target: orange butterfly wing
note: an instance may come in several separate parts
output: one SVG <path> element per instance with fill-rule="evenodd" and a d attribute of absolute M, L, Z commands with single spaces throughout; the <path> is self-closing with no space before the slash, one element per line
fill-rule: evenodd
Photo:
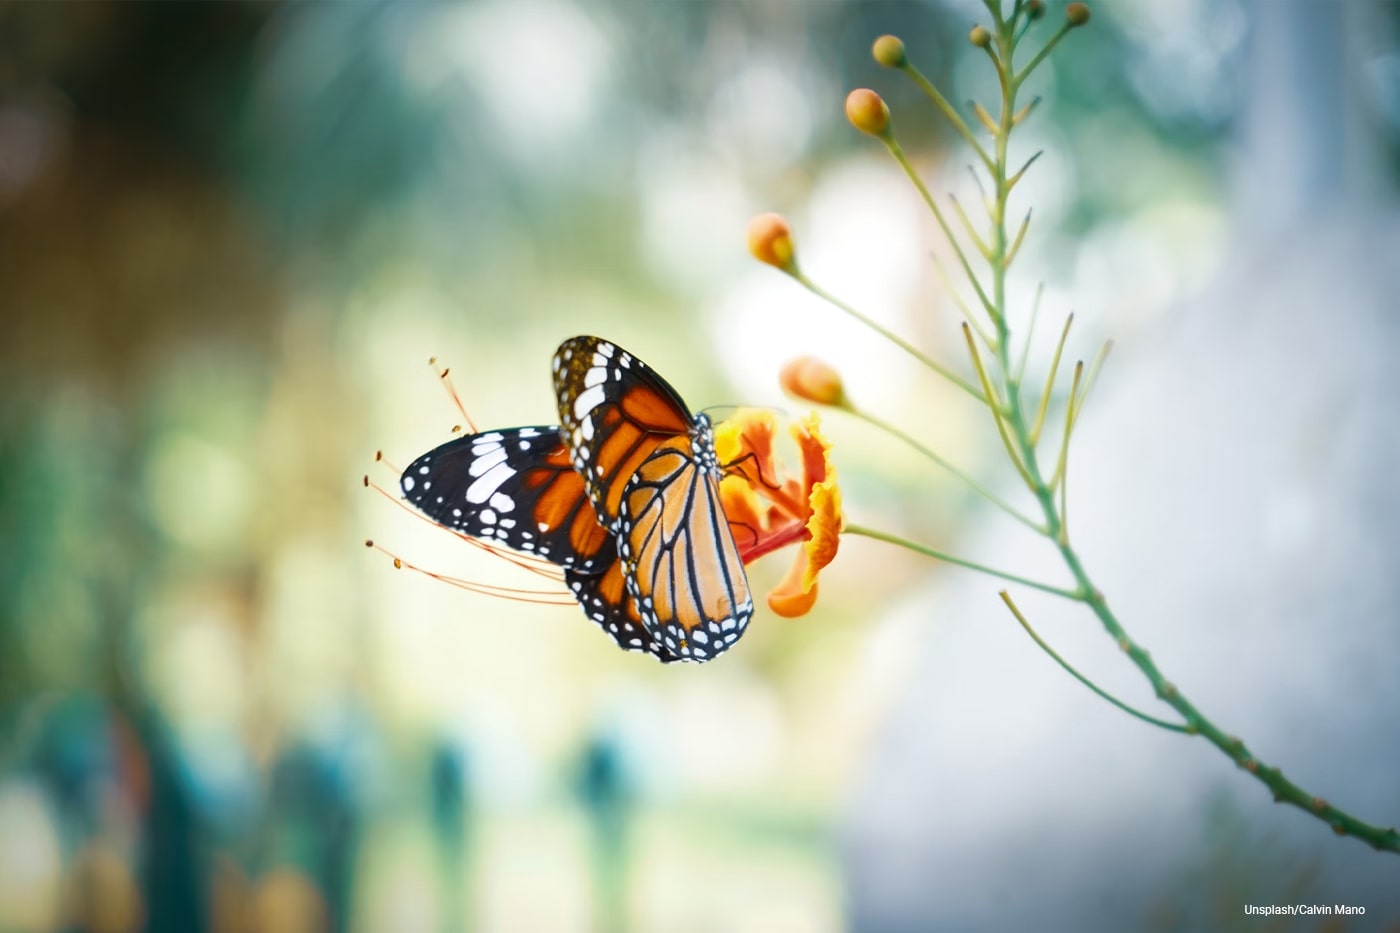
<path fill-rule="evenodd" d="M 624 580 L 645 628 L 668 651 L 684 659 L 706 661 L 734 644 L 754 612 L 741 558 L 719 502 L 719 468 L 709 418 L 693 416 L 673 388 L 635 356 L 598 337 L 576 337 L 562 344 L 553 361 L 563 435 L 575 466 L 602 521 L 617 538 Z"/>

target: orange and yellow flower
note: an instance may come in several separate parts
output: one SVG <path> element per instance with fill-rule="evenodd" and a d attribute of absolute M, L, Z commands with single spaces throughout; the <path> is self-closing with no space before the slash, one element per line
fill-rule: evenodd
<path fill-rule="evenodd" d="M 728 472 L 721 485 L 721 501 L 742 558 L 745 564 L 790 544 L 802 544 L 786 577 L 766 598 L 770 609 L 782 617 L 796 617 L 806 614 L 816 602 L 818 575 L 836 556 L 843 522 L 840 491 L 835 468 L 829 458 L 830 446 L 821 434 L 819 418 L 815 413 L 790 428 L 801 458 L 801 476 L 791 476 L 777 458 L 774 446 L 776 423 L 772 412 L 742 408 L 736 415 L 715 427 L 716 451 L 721 462 L 728 465 Z"/>

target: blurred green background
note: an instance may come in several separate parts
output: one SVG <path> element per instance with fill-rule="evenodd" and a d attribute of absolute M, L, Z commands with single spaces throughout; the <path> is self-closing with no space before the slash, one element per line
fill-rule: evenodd
<path fill-rule="evenodd" d="M 902 668 L 897 650 L 870 641 L 867 623 L 904 586 L 943 570 L 848 541 L 812 616 L 789 622 L 761 612 L 740 647 L 715 664 L 679 669 L 620 653 L 574 610 L 507 603 L 453 590 L 362 547 L 368 536 L 417 565 L 510 585 L 502 569 L 362 486 L 362 474 L 393 489 L 393 469 L 447 438 L 460 417 L 426 363 L 437 355 L 481 426 L 552 422 L 548 359 L 561 338 L 591 332 L 616 340 L 662 371 L 694 406 L 783 403 L 776 367 L 803 351 L 835 357 L 867 402 L 985 471 L 997 452 L 965 406 L 864 332 L 746 256 L 742 233 L 751 213 L 778 209 L 793 218 L 804 268 L 930 350 L 956 352 L 954 314 L 927 259 L 940 245 L 906 181 L 842 116 L 844 92 L 867 84 L 883 91 L 919 168 L 945 188 L 969 185 L 962 158 L 915 89 L 873 65 L 869 42 L 892 31 L 953 100 L 986 95 L 986 66 L 964 40 L 977 4 L 672 2 L 258 3 L 0 3 L 0 931 L 839 930 L 848 922 L 833 832 L 843 797 Z M 1037 209 L 1016 300 L 1044 278 L 1052 298 L 1096 311 L 1091 332 L 1129 333 L 1209 277 L 1225 232 L 1219 168 L 1223 135 L 1237 107 L 1236 69 L 1247 16 L 1238 3 L 1096 6 L 1093 31 L 1072 38 L 1036 81 L 1044 103 L 1021 145 L 1048 149 L 1022 196 Z M 982 511 L 903 450 L 849 424 L 832 423 L 849 509 L 862 520 L 947 545 Z M 751 569 L 760 593 L 780 579 L 786 557 Z"/>

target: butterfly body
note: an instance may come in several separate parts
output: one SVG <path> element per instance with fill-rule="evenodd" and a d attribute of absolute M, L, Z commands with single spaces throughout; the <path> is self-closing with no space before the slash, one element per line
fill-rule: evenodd
<path fill-rule="evenodd" d="M 576 337 L 561 344 L 552 365 L 561 425 L 505 429 L 455 439 L 416 459 L 404 472 L 400 483 L 406 499 L 435 521 L 459 532 L 543 558 L 563 568 L 566 585 L 583 610 L 625 649 L 650 653 L 663 660 L 710 660 L 738 640 L 754 610 L 740 556 L 719 501 L 722 473 L 708 416 L 692 415 L 675 390 L 635 356 L 598 337 Z"/>

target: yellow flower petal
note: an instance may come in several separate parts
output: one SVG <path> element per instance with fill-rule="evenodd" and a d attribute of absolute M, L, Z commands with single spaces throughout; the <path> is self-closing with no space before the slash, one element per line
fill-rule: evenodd
<path fill-rule="evenodd" d="M 808 566 L 804 576 L 804 582 L 814 588 L 818 573 L 834 559 L 839 548 L 840 532 L 843 526 L 843 517 L 841 511 L 841 494 L 832 469 L 829 481 L 815 484 L 809 501 L 812 507 L 812 515 L 806 525 L 810 538 L 804 544 L 803 549 L 807 556 Z"/>
<path fill-rule="evenodd" d="M 830 445 L 820 432 L 820 417 L 814 412 L 789 428 L 801 456 L 801 474 L 795 477 L 784 470 L 774 454 L 776 421 L 771 411 L 744 408 L 715 428 L 716 454 L 729 471 L 720 484 L 721 504 L 744 563 L 793 544 L 802 544 L 785 578 L 767 597 L 773 613 L 790 618 L 807 614 L 816 601 L 818 575 L 836 556 L 843 519 L 836 470 L 830 459 Z"/>

